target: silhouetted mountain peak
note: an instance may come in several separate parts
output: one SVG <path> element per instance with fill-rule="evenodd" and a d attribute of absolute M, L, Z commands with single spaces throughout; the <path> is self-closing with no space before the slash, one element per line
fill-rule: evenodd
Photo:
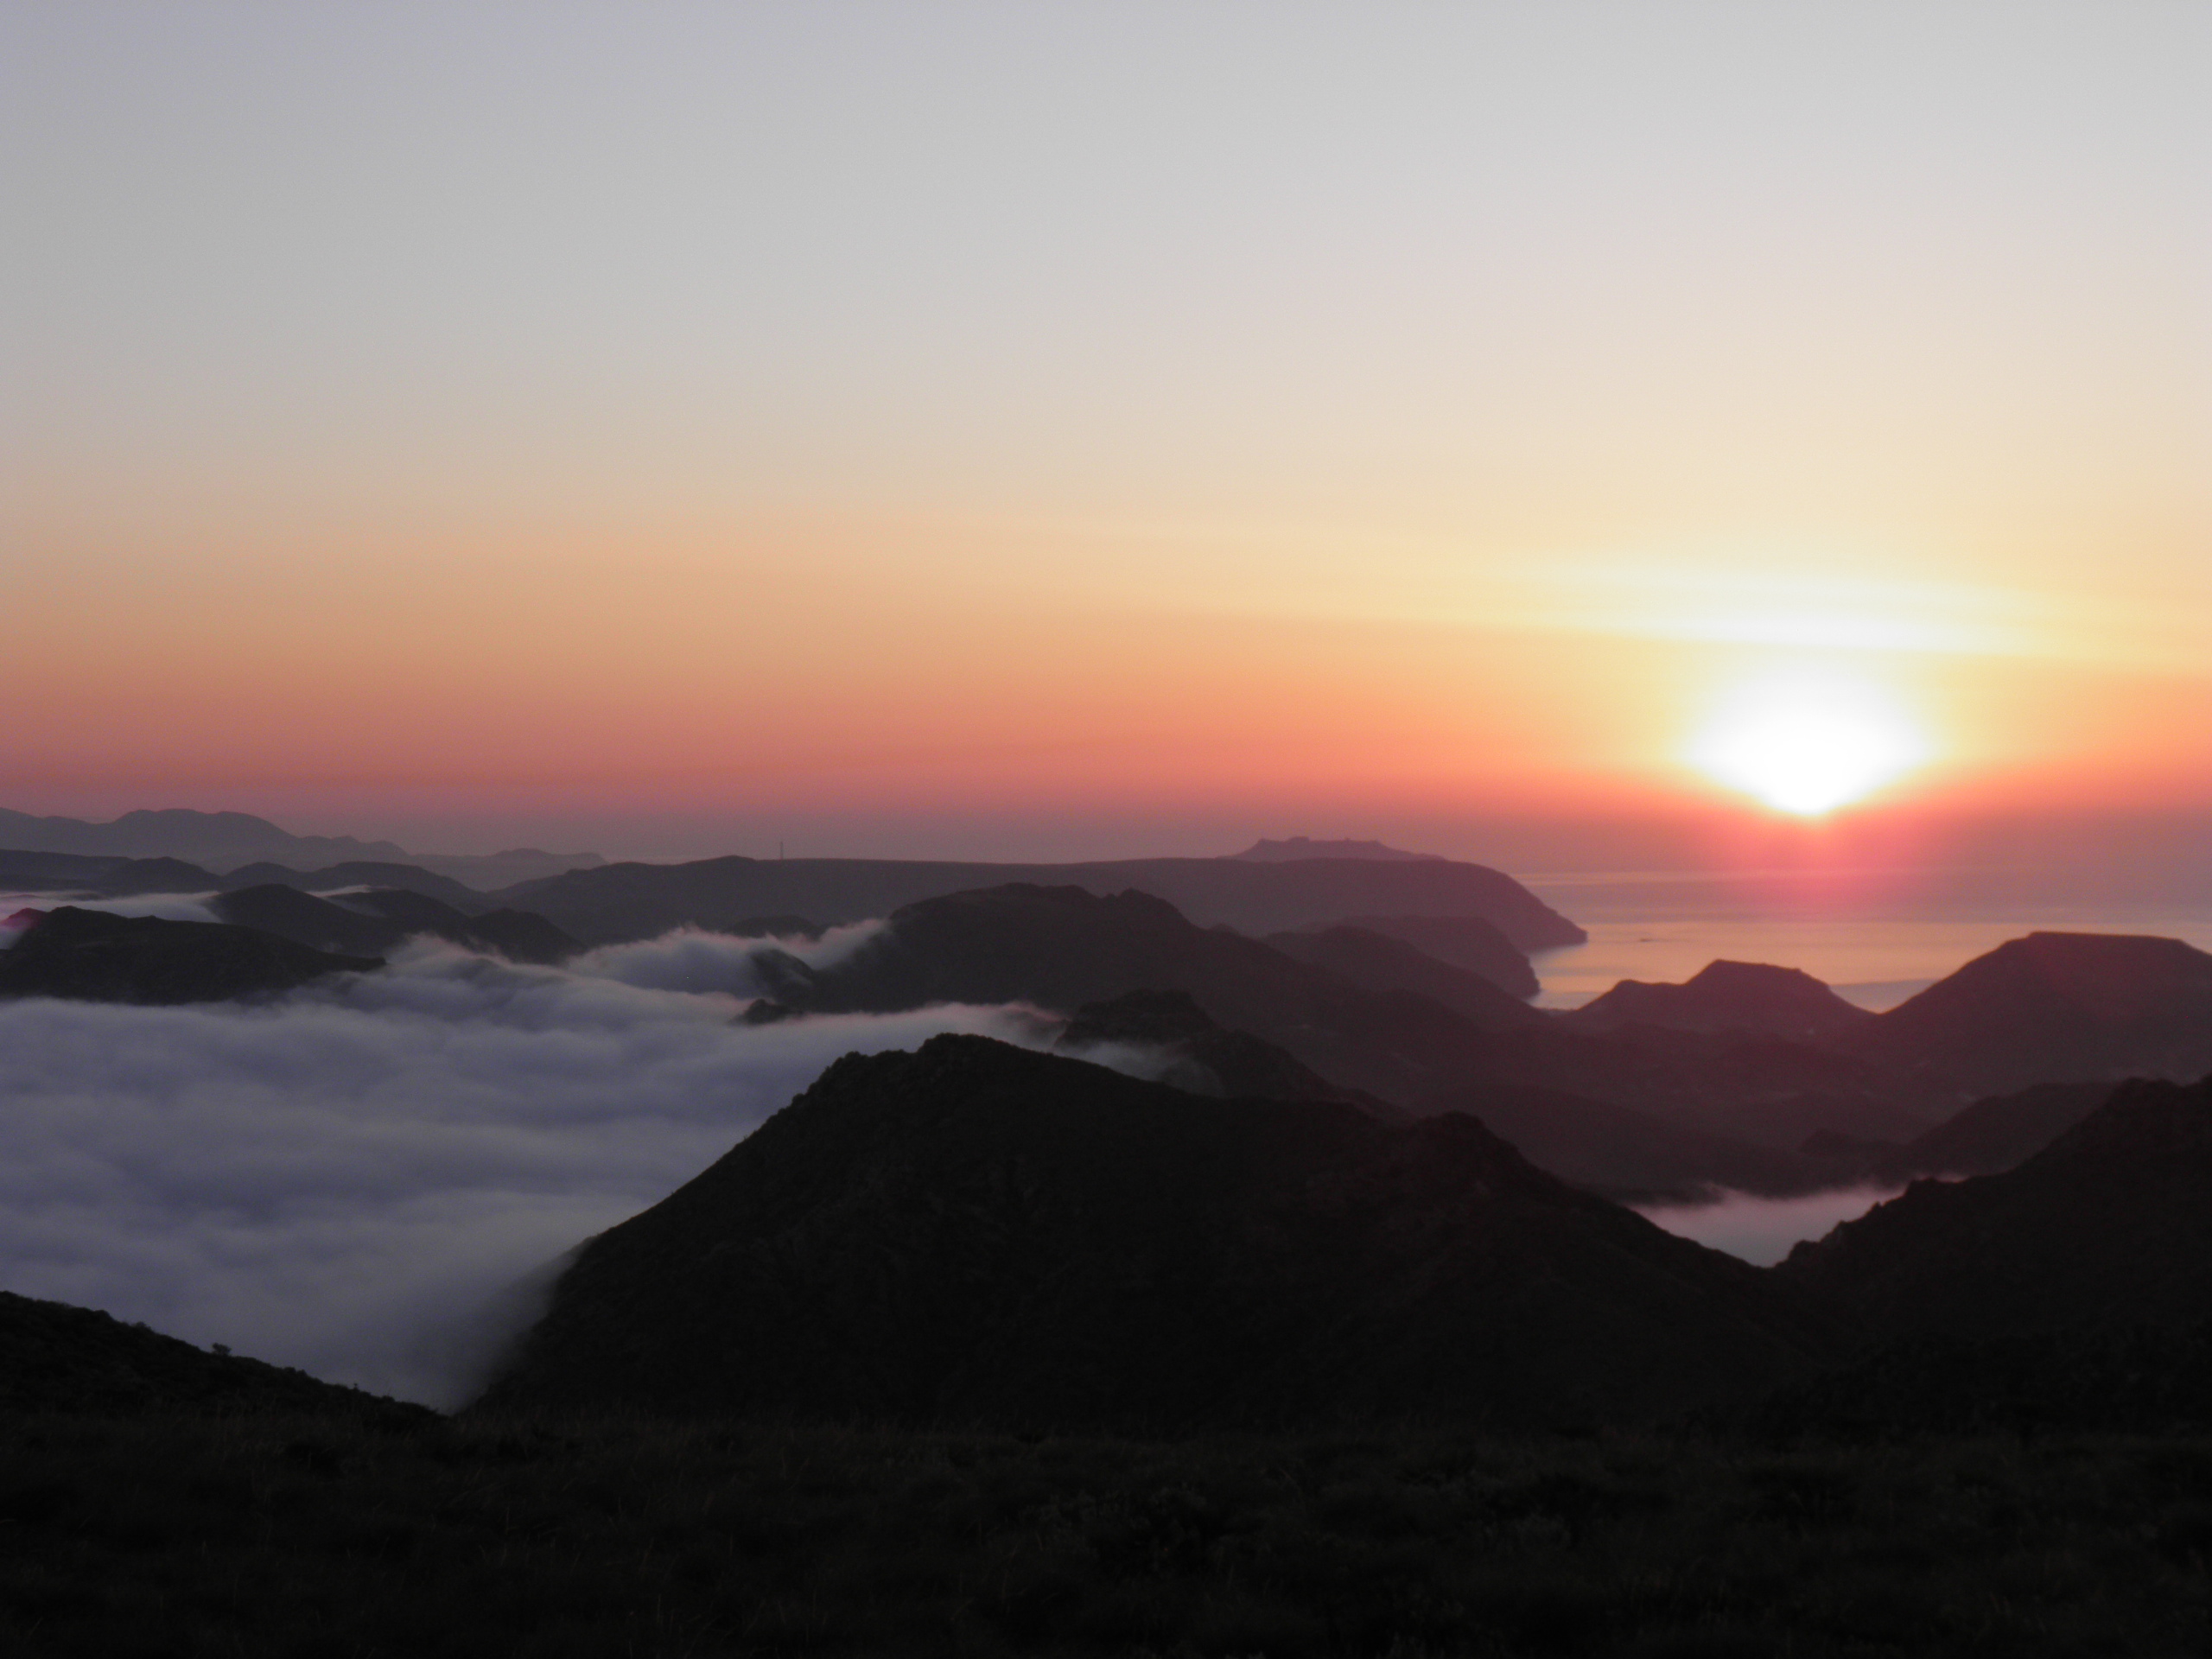
<path fill-rule="evenodd" d="M 1718 959 L 1681 984 L 1624 980 L 1588 1004 L 1561 1017 L 1564 1024 L 1586 1030 L 1611 1030 L 1631 1024 L 1705 1033 L 1738 1032 L 1801 1040 L 1821 1040 L 1845 1032 L 1872 1017 L 1802 969 Z"/>
<path fill-rule="evenodd" d="M 1648 1415 L 1802 1370 L 1822 1344 L 1756 1272 L 1555 1181 L 1471 1119 L 1389 1126 L 1332 1103 L 1205 1099 L 1077 1062 L 966 1036 L 942 1036 L 913 1052 L 849 1057 L 683 1189 L 585 1245 L 486 1404 L 890 1421 L 1185 1427 L 1412 1416 L 1523 1424 Z"/>
<path fill-rule="evenodd" d="M 2038 932 L 2005 943 L 1840 1039 L 1852 1051 L 1890 1065 L 1952 1078 L 1974 1094 L 2005 1093 L 2042 1083 L 2144 1076 L 2181 1081 L 2212 1071 L 2212 957 L 2178 940 L 2155 937 Z"/>

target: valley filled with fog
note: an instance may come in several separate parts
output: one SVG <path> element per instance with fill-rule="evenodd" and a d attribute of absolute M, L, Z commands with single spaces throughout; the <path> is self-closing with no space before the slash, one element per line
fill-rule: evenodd
<path fill-rule="evenodd" d="M 22 1294 L 103 1309 L 203 1345 L 218 1344 L 321 1376 L 444 1407 L 460 1403 L 498 1340 L 536 1313 L 530 1289 L 565 1251 L 688 1181 L 844 1052 L 913 1047 L 936 1032 L 972 1032 L 1021 1042 L 1035 1025 L 1017 1010 L 944 1007 L 908 1014 L 835 1016 L 753 1027 L 733 1022 L 751 986 L 745 941 L 689 931 L 590 953 L 564 968 L 522 967 L 419 940 L 377 975 L 340 976 L 268 1003 L 149 1007 L 43 1000 L 0 1001 L 0 1053 L 7 1054 L 9 1110 L 0 1116 L 0 1283 Z M 189 918 L 195 899 L 119 900 L 113 908 Z M 864 930 L 845 929 L 793 951 L 826 960 Z"/>

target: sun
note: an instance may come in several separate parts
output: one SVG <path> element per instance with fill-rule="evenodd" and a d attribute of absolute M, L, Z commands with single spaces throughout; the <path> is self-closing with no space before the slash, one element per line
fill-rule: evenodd
<path fill-rule="evenodd" d="M 1688 747 L 1689 762 L 1708 775 L 1785 813 L 1815 818 L 1863 797 L 1926 762 L 1932 750 L 1928 739 L 1904 709 L 1873 685 L 1855 677 L 1833 673 L 1773 673 L 1737 686 L 1722 702 Z"/>

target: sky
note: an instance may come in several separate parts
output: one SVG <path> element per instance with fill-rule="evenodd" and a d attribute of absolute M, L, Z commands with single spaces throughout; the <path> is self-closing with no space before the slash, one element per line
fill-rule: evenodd
<path fill-rule="evenodd" d="M 532 844 L 661 857 L 729 851 L 1031 857 L 1227 851 L 1260 834 L 1373 835 L 1518 868 L 1772 861 L 1777 837 L 1936 860 L 2027 821 L 2064 824 L 2079 855 L 2197 844 L 2212 816 L 2212 25 L 2196 0 L 2078 3 L 971 4 L 0 3 L 0 201 L 8 217 L 0 437 L 1 805 L 99 818 L 143 805 L 239 810 L 440 852 Z"/>

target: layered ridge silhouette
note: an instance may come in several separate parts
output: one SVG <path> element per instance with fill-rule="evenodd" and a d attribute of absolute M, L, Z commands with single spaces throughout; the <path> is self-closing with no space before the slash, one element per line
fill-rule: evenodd
<path fill-rule="evenodd" d="M 1770 1292 L 1765 1275 L 1543 1174 L 1470 1117 L 1392 1126 L 1334 1103 L 1215 1100 L 986 1039 L 939 1037 L 914 1052 L 847 1058 L 686 1187 L 583 1247 L 540 1322 L 484 1397 L 486 1407 L 1160 1429 L 1417 1417 L 1522 1427 L 1637 1419 L 1755 1393 L 1813 1368 L 1834 1346 L 1820 1319 Z"/>
<path fill-rule="evenodd" d="M 1258 935 L 1364 916 L 1415 914 L 1478 918 L 1493 923 L 1519 950 L 1534 951 L 1585 942 L 1586 933 L 1509 876 L 1484 867 L 1440 859 L 1304 858 L 1285 861 L 1177 858 L 1053 865 L 964 863 L 831 859 L 766 861 L 734 856 L 671 866 L 620 863 L 519 884 L 493 895 L 501 902 L 543 913 L 575 937 L 594 944 L 643 938 L 684 925 L 725 931 L 744 917 L 795 914 L 829 925 L 881 917 L 922 899 L 1010 883 L 1072 887 L 1099 895 L 1135 889 L 1166 900 L 1202 925 L 1224 924 Z"/>

